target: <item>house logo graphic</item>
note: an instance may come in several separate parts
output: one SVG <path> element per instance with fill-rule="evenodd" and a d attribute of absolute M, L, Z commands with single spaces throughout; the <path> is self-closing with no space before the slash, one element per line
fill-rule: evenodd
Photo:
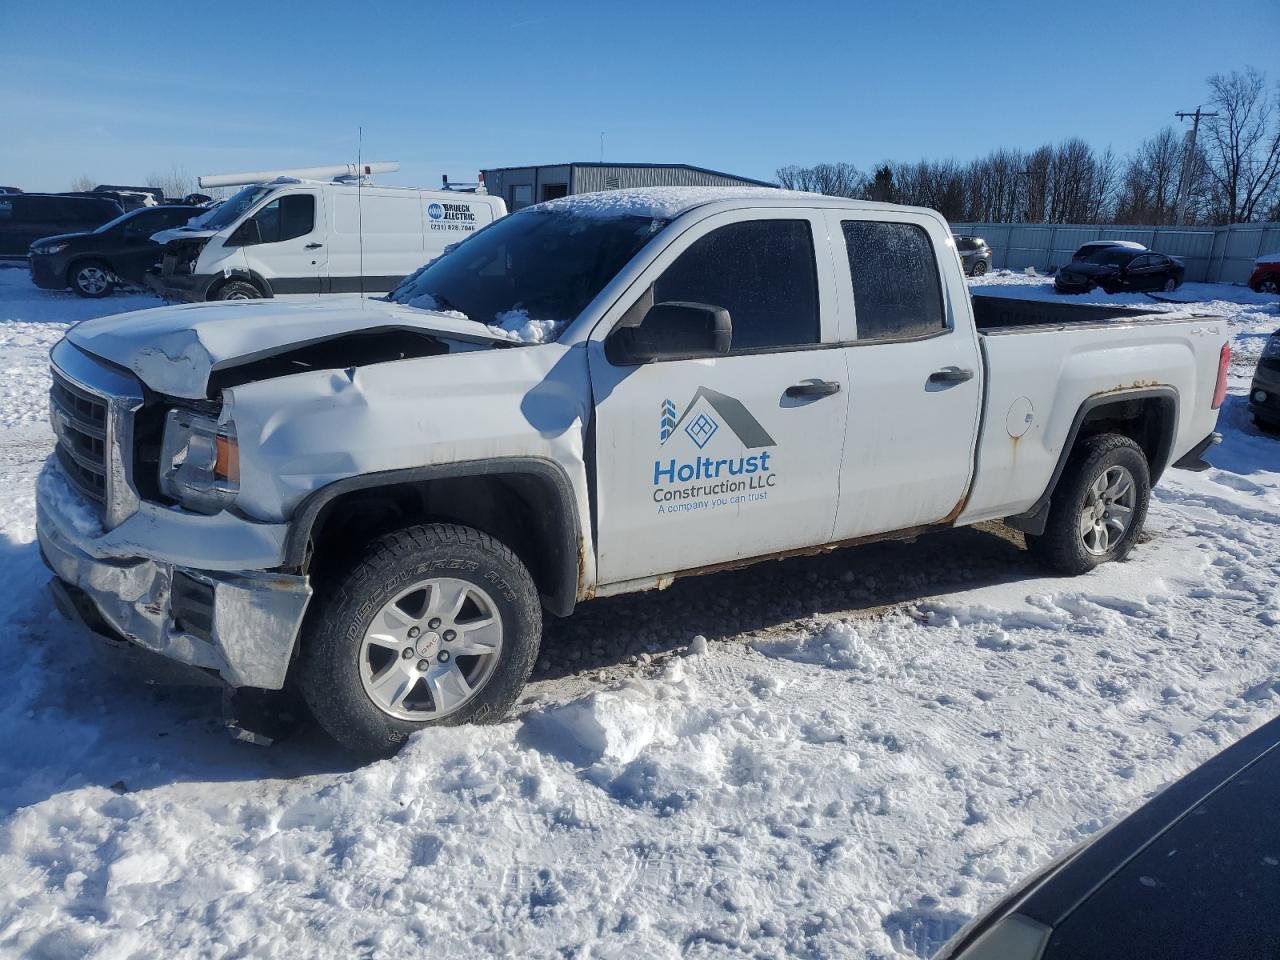
<path fill-rule="evenodd" d="M 664 445 L 684 424 L 684 432 L 699 450 L 703 449 L 717 433 L 722 424 L 738 437 L 745 448 L 754 449 L 775 445 L 775 441 L 739 400 L 701 385 L 678 417 L 675 404 L 669 399 L 662 401 L 660 417 L 660 444 Z M 701 399 L 711 411 L 704 409 L 691 416 Z"/>

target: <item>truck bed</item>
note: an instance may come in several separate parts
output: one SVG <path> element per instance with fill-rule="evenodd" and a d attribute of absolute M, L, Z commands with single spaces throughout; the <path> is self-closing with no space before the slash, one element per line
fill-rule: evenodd
<path fill-rule="evenodd" d="M 1189 315 L 1180 311 L 1151 311 L 1141 307 L 1020 299 L 1001 296 L 974 294 L 972 300 L 975 325 L 981 334 L 1023 332 L 1040 329 L 1060 329 L 1090 325 L 1106 326 L 1119 324 L 1173 322 L 1187 320 Z"/>

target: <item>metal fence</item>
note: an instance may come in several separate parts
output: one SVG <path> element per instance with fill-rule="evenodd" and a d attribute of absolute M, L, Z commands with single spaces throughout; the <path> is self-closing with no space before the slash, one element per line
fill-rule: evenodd
<path fill-rule="evenodd" d="M 1085 242 L 1097 240 L 1127 240 L 1139 242 L 1153 250 L 1180 258 L 1186 266 L 1186 279 L 1194 281 L 1245 283 L 1252 271 L 1255 259 L 1260 255 L 1280 252 L 1280 223 L 1236 224 L 1220 227 L 1091 225 L 1021 223 L 1017 224 L 975 223 L 951 224 L 954 233 L 983 237 L 993 249 L 993 267 L 1020 270 L 1030 266 L 1048 273 L 1069 261 L 1072 252 Z"/>

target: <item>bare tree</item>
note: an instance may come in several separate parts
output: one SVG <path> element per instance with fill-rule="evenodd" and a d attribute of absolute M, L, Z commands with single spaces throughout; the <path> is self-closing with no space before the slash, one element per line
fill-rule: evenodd
<path fill-rule="evenodd" d="M 850 163 L 820 163 L 810 167 L 788 166 L 778 169 L 775 174 L 779 182 L 784 188 L 841 197 L 861 197 L 864 191 L 867 178 Z"/>
<path fill-rule="evenodd" d="M 1208 119 L 1205 140 L 1208 173 L 1214 184 L 1217 217 L 1226 222 L 1246 222 L 1267 208 L 1280 178 L 1280 120 L 1275 92 L 1268 90 L 1265 75 L 1249 67 L 1243 74 L 1234 70 L 1230 75 L 1215 74 L 1209 78 L 1212 109 L 1218 116 Z"/>
<path fill-rule="evenodd" d="M 76 192 L 89 192 L 93 190 L 97 182 L 86 175 L 81 175 L 71 182 L 70 190 Z"/>
<path fill-rule="evenodd" d="M 196 191 L 196 180 L 179 164 L 175 161 L 171 166 L 169 173 L 158 173 L 154 172 L 147 177 L 146 185 L 161 188 L 166 198 L 180 199 Z"/>

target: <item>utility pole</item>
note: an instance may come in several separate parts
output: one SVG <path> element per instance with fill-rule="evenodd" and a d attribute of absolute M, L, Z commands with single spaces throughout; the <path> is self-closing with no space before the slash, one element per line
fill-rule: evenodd
<path fill-rule="evenodd" d="M 1184 222 L 1192 183 L 1192 178 L 1189 174 L 1193 167 L 1198 161 L 1196 150 L 1200 120 L 1219 116 L 1216 112 L 1205 113 L 1198 105 L 1194 112 L 1178 112 L 1174 115 L 1181 120 L 1192 119 L 1192 126 L 1188 131 L 1185 139 L 1184 154 L 1175 201 L 1175 223 L 1181 226 Z"/>

